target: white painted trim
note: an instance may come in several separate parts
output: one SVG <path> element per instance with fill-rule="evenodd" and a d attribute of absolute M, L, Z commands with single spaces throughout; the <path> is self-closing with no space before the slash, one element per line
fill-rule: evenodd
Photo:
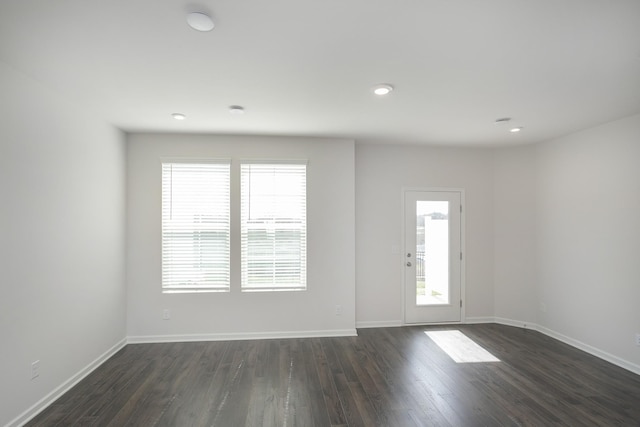
<path fill-rule="evenodd" d="M 466 261 L 467 257 L 466 246 L 466 194 L 464 188 L 454 187 L 411 187 L 401 186 L 401 249 L 406 252 L 406 214 L 405 210 L 406 204 L 405 200 L 407 192 L 455 192 L 460 193 L 460 200 L 462 211 L 460 217 L 460 250 L 463 254 L 460 267 L 460 297 L 462 301 L 459 322 L 447 322 L 442 324 L 459 323 L 466 323 Z M 412 323 L 407 323 L 405 313 L 406 271 L 404 267 L 404 251 L 403 255 L 400 259 L 402 263 L 401 290 L 401 306 L 402 326 L 406 326 L 419 325 Z"/>
<path fill-rule="evenodd" d="M 461 227 L 460 234 L 460 250 L 462 254 L 460 277 L 460 297 L 462 302 L 460 315 L 461 322 L 464 322 L 466 318 L 466 262 L 467 258 L 466 243 L 466 213 L 467 209 L 466 204 L 466 193 L 464 187 L 459 189 L 461 199 L 460 201 L 461 205 L 460 226 Z"/>
<path fill-rule="evenodd" d="M 141 336 L 129 336 L 126 342 L 131 344 L 146 343 L 187 342 L 210 341 L 223 341 L 246 340 L 269 339 L 311 338 L 320 337 L 334 337 L 357 336 L 357 329 L 346 329 L 342 330 L 299 331 L 273 332 L 250 332 L 228 333 L 202 334 L 161 335 Z"/>
<path fill-rule="evenodd" d="M 597 357 L 634 373 L 640 376 L 640 366 L 594 347 L 541 326 L 536 325 L 536 330 L 552 338 L 556 339 L 586 352 Z"/>
<path fill-rule="evenodd" d="M 599 358 L 629 371 L 640 376 L 640 365 L 635 364 L 619 357 L 597 348 L 537 324 L 517 320 L 502 318 L 495 318 L 495 323 L 511 326 L 534 330 Z"/>
<path fill-rule="evenodd" d="M 466 323 L 459 321 L 452 321 L 450 322 L 431 322 L 411 323 L 407 323 L 402 325 L 408 327 L 419 326 L 449 326 L 462 325 Z"/>
<path fill-rule="evenodd" d="M 492 323 L 496 323 L 495 318 L 493 317 L 469 317 L 465 319 L 464 324 L 477 324 Z"/>
<path fill-rule="evenodd" d="M 534 323 L 530 323 L 523 321 L 510 319 L 506 318 L 497 317 L 494 318 L 494 322 L 499 324 L 527 329 L 538 330 L 538 325 Z"/>
<path fill-rule="evenodd" d="M 402 320 L 396 320 L 394 321 L 366 321 L 356 322 L 356 328 L 378 328 L 395 327 L 399 327 L 403 326 Z"/>
<path fill-rule="evenodd" d="M 21 414 L 8 423 L 5 427 L 18 427 L 24 425 L 119 351 L 127 344 L 173 342 L 214 341 L 261 339 L 277 339 L 300 338 L 357 336 L 357 329 L 339 330 L 282 332 L 199 334 L 176 335 L 136 336 L 125 338 L 116 344 L 77 373 Z M 518 320 L 496 317 L 472 317 L 465 320 L 464 324 L 494 323 L 534 330 L 636 374 L 640 376 L 640 366 L 599 349 L 539 325 Z M 373 321 L 357 322 L 357 328 L 369 328 L 398 327 L 403 326 L 403 321 L 398 320 L 394 321 Z M 459 323 L 446 323 L 450 325 Z"/>
<path fill-rule="evenodd" d="M 49 406 L 55 401 L 77 384 L 119 351 L 127 344 L 127 339 L 124 338 L 109 349 L 70 378 L 64 382 L 17 417 L 8 423 L 5 427 L 17 427 L 25 424 Z"/>

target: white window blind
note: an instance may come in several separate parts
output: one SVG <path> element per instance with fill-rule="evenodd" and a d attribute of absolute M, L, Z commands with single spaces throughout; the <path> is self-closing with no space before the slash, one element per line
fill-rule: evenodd
<path fill-rule="evenodd" d="M 199 161 L 198 163 L 174 162 L 162 164 L 162 287 L 165 292 L 229 291 L 230 279 L 230 162 L 207 162 Z"/>
<path fill-rule="evenodd" d="M 242 163 L 241 168 L 241 286 L 243 291 L 304 290 L 306 285 L 306 164 L 294 163 Z"/>

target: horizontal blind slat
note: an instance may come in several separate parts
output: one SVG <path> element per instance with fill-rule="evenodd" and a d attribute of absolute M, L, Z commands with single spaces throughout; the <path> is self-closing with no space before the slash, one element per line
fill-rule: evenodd
<path fill-rule="evenodd" d="M 243 163 L 241 168 L 241 277 L 243 290 L 306 290 L 306 164 L 263 164 Z"/>
<path fill-rule="evenodd" d="M 180 290 L 229 290 L 230 276 L 229 266 L 230 234 L 230 166 L 228 162 L 214 162 L 210 163 L 162 163 L 162 275 L 163 291 Z"/>

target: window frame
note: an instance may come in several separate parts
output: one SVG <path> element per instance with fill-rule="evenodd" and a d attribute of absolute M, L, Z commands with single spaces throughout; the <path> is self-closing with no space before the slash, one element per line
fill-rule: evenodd
<path fill-rule="evenodd" d="M 232 237 L 231 216 L 232 165 L 231 159 L 189 158 L 161 158 L 161 288 L 163 293 L 231 292 L 231 257 Z M 173 213 L 174 205 L 178 203 L 173 197 L 173 175 L 171 175 L 170 190 L 166 188 L 166 182 L 165 167 L 170 167 L 173 172 L 174 165 L 187 165 L 195 168 L 199 166 L 212 165 L 222 166 L 221 174 L 225 177 L 215 179 L 216 184 L 213 191 L 209 192 L 206 197 L 226 200 L 226 204 L 219 209 L 203 213 L 194 211 L 189 213 L 201 216 L 199 221 L 193 221 L 193 227 L 189 228 L 187 219 L 182 223 L 175 221 L 171 224 L 171 219 L 167 218 L 168 209 Z M 211 263 L 208 259 L 198 261 L 201 267 L 195 267 L 197 258 L 202 256 L 206 251 L 205 247 L 216 240 L 211 234 L 220 233 L 222 224 L 222 233 L 226 235 L 222 251 L 217 251 L 225 255 L 212 261 L 224 264 L 222 268 L 203 267 L 202 264 Z M 185 246 L 184 241 L 192 243 L 192 261 L 195 265 L 191 269 L 178 262 L 170 262 L 169 258 L 185 257 L 189 251 Z M 207 283 L 201 280 L 189 281 L 189 277 L 202 276 L 215 276 L 218 283 Z M 168 238 L 168 234 L 179 233 L 191 234 L 191 238 L 182 239 L 183 248 L 179 248 L 180 244 L 179 238 Z M 210 215 L 219 221 L 212 220 L 215 226 L 206 226 L 202 216 Z M 185 280 L 189 285 L 176 283 L 181 280 Z M 216 187 L 222 183 L 223 188 Z M 180 271 L 175 270 L 181 270 L 183 274 L 180 278 Z M 219 200 L 214 204 L 217 208 Z M 214 203 L 209 199 L 208 204 Z M 204 203 L 201 198 L 199 202 Z M 171 194 L 167 195 L 168 190 Z"/>
<path fill-rule="evenodd" d="M 274 160 L 240 160 L 240 239 L 241 243 L 240 270 L 240 288 L 242 292 L 266 292 L 303 291 L 307 290 L 307 240 L 308 236 L 307 223 L 307 190 L 308 160 Z M 249 168 L 252 166 L 275 169 L 279 167 L 294 169 L 299 168 L 302 172 L 296 173 L 301 181 L 300 192 L 297 197 L 301 197 L 297 206 L 300 211 L 297 217 L 275 217 L 259 219 L 250 219 L 251 203 L 251 193 L 247 194 L 252 185 L 246 181 L 245 167 Z M 264 264 L 270 262 L 272 267 L 272 280 L 270 284 L 260 285 L 250 284 L 250 262 L 261 263 L 257 254 L 253 259 L 250 253 L 248 233 L 250 229 L 263 232 L 272 240 L 274 254 L 280 249 L 281 259 L 263 257 Z M 297 277 L 293 282 L 276 284 L 278 277 L 286 277 L 287 273 L 292 277 Z M 282 248 L 285 241 L 289 243 L 289 254 L 282 255 L 287 250 Z M 296 197 L 291 194 L 274 194 L 273 197 Z M 287 237 L 283 239 L 276 238 L 278 233 Z M 298 237 L 294 238 L 297 231 Z"/>

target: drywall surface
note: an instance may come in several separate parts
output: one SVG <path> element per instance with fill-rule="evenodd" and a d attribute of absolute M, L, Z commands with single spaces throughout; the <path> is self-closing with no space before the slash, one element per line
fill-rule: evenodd
<path fill-rule="evenodd" d="M 494 316 L 493 266 L 493 156 L 491 150 L 467 149 L 449 149 L 428 147 L 357 143 L 356 148 L 356 304 L 358 324 L 370 326 L 399 324 L 403 320 L 402 293 L 404 263 L 402 201 L 403 188 L 456 188 L 465 190 L 466 254 L 466 292 L 463 296 L 466 306 L 466 317 Z"/>
<path fill-rule="evenodd" d="M 539 325 L 632 363 L 640 366 L 640 347 L 634 343 L 635 334 L 640 332 L 640 285 L 640 263 L 637 258 L 640 253 L 640 167 L 640 114 L 542 144 L 537 147 L 537 189 L 536 242 L 539 304 L 546 309 L 539 312 Z"/>
<path fill-rule="evenodd" d="M 355 334 L 354 142 L 350 140 L 295 138 L 148 134 L 130 134 L 128 138 L 128 211 L 127 234 L 128 334 L 133 340 L 148 341 L 282 336 Z M 232 246 L 231 291 L 226 293 L 200 293 L 162 294 L 161 287 L 161 158 L 197 158 L 232 159 Z M 240 292 L 239 206 L 239 161 L 247 159 L 308 159 L 307 178 L 307 229 L 308 233 L 307 290 L 299 292 Z M 170 310 L 170 320 L 163 320 L 164 309 Z M 336 305 L 341 306 L 341 315 L 336 315 Z"/>
<path fill-rule="evenodd" d="M 0 270 L 2 274 L 2 296 L 0 300 L 0 339 L 2 346 L 0 369 L 0 425 L 8 424 L 84 369 L 125 337 L 124 238 L 125 220 L 125 141 L 122 133 L 85 112 L 82 107 L 41 85 L 36 81 L 0 63 L 0 209 Z M 31 363 L 39 360 L 39 376 L 31 380 Z"/>
<path fill-rule="evenodd" d="M 520 146 L 520 147 L 496 149 L 494 153 L 494 198 L 493 202 L 494 258 L 495 317 L 499 318 L 513 320 L 521 324 L 535 324 L 537 320 L 536 263 L 536 152 L 534 146 Z"/>

